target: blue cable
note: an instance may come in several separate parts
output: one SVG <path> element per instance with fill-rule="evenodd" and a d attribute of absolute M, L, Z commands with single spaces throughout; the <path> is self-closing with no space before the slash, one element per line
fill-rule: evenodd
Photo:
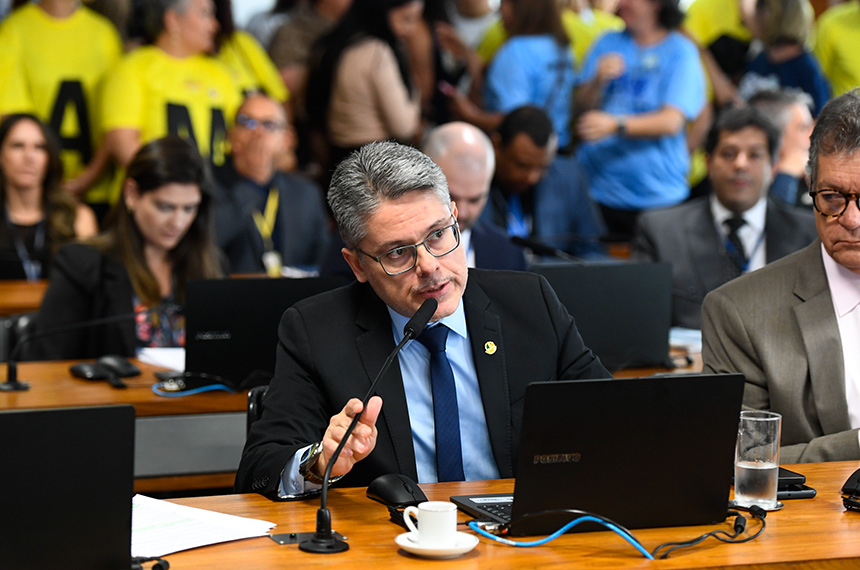
<path fill-rule="evenodd" d="M 233 389 L 223 384 L 216 384 L 208 385 L 193 389 L 171 392 L 161 390 L 162 383 L 157 383 L 152 385 L 152 390 L 156 395 L 168 397 L 182 397 L 209 391 L 220 390 L 226 391 L 231 393 L 235 393 Z"/>
<path fill-rule="evenodd" d="M 482 536 L 507 545 L 521 547 L 530 547 L 543 545 L 559 537 L 575 526 L 583 522 L 596 522 L 618 534 L 633 546 L 649 560 L 654 560 L 654 557 L 631 535 L 615 525 L 591 516 L 583 516 L 572 521 L 566 524 L 558 530 L 546 537 L 535 541 L 515 541 L 497 536 L 479 527 L 475 521 L 469 522 L 469 527 Z"/>

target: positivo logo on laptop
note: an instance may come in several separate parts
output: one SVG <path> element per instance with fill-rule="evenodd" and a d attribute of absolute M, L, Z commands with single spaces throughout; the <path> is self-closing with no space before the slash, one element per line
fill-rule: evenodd
<path fill-rule="evenodd" d="M 202 331 L 195 334 L 194 339 L 202 341 L 228 340 L 232 339 L 232 335 L 230 331 Z"/>
<path fill-rule="evenodd" d="M 534 464 L 547 464 L 570 463 L 575 463 L 580 461 L 581 457 L 581 453 L 562 453 L 560 454 L 539 454 L 534 456 L 533 460 Z"/>

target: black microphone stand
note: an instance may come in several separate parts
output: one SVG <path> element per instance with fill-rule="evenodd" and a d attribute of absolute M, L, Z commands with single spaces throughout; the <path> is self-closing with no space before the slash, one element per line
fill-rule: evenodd
<path fill-rule="evenodd" d="M 428 298 L 421 306 L 405 326 L 403 339 L 398 344 L 388 357 L 370 387 L 362 402 L 363 406 L 361 411 L 354 416 L 332 456 L 329 459 L 323 477 L 320 505 L 316 519 L 316 530 L 311 538 L 299 543 L 300 550 L 315 553 L 336 553 L 348 550 L 349 545 L 335 536 L 332 529 L 330 512 L 327 507 L 327 496 L 332 468 L 366 408 L 367 403 L 374 393 L 378 382 L 388 369 L 398 353 L 407 342 L 417 336 L 426 325 L 435 312 L 438 304 L 434 298 Z"/>
<path fill-rule="evenodd" d="M 30 384 L 18 380 L 17 365 L 17 360 L 23 346 L 31 340 L 43 337 L 116 322 L 135 318 L 136 313 L 125 313 L 123 314 L 77 322 L 66 325 L 22 335 L 20 339 L 15 345 L 9 356 L 7 363 L 7 379 L 4 383 L 0 383 L 0 391 L 24 391 L 30 388 Z"/>

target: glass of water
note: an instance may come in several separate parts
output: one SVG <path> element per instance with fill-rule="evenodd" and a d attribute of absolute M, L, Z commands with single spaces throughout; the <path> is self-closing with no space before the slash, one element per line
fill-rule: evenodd
<path fill-rule="evenodd" d="M 741 411 L 736 451 L 734 489 L 734 501 L 737 506 L 746 507 L 757 505 L 769 511 L 777 508 L 777 493 L 780 437 L 781 433 L 781 414 L 765 411 Z"/>

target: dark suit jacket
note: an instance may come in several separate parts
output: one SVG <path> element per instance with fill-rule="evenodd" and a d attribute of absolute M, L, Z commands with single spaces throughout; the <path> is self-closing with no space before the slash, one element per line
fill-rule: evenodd
<path fill-rule="evenodd" d="M 696 329 L 701 329 L 701 305 L 706 294 L 734 277 L 732 266 L 725 253 L 725 246 L 715 226 L 708 197 L 702 197 L 673 207 L 645 212 L 639 216 L 637 230 L 632 243 L 632 259 L 671 263 L 673 267 L 672 325 Z M 800 249 L 812 242 L 817 236 L 813 212 L 785 205 L 773 199 L 768 199 L 765 222 L 766 259 L 769 263 Z"/>
<path fill-rule="evenodd" d="M 278 211 L 275 236 L 275 248 L 281 253 L 283 265 L 316 267 L 319 263 L 328 239 L 328 220 L 320 189 L 310 181 L 289 173 L 276 172 L 272 182 L 279 190 Z M 216 171 L 217 181 L 214 213 L 217 244 L 223 250 L 230 262 L 230 273 L 261 273 L 266 271 L 261 260 L 264 249 L 263 241 L 253 218 L 253 213 L 258 207 L 261 193 L 254 183 L 238 174 L 229 162 Z"/>
<path fill-rule="evenodd" d="M 771 410 L 782 415 L 781 463 L 859 460 L 858 429 L 851 429 L 847 403 L 842 346 L 837 319 L 822 259 L 821 242 L 816 239 L 811 245 L 760 270 L 740 277 L 710 293 L 703 304 L 703 353 L 704 371 L 716 373 L 737 372 L 745 375 L 744 405 L 749 408 Z"/>
<path fill-rule="evenodd" d="M 297 450 L 322 438 L 331 416 L 339 412 L 351 397 L 363 397 L 394 345 L 391 321 L 385 306 L 369 285 L 357 283 L 299 302 L 285 312 L 280 325 L 275 375 L 264 403 L 263 417 L 250 430 L 234 487 L 239 492 L 258 492 L 275 498 L 284 466 Z M 513 477 L 515 469 L 525 389 L 530 382 L 560 379 L 600 378 L 610 376 L 594 354 L 584 346 L 572 320 L 544 278 L 530 273 L 471 270 L 463 300 L 468 330 L 494 457 L 501 477 Z M 418 479 L 406 399 L 399 367 L 396 362 L 380 381 L 377 392 L 384 402 L 377 424 L 378 434 L 376 449 L 342 480 L 343 485 L 364 486 L 381 474 L 396 472 Z M 491 355 L 483 347 L 490 340 L 499 348 Z"/>
<path fill-rule="evenodd" d="M 483 269 L 527 271 L 528 267 L 523 250 L 511 242 L 509 236 L 502 230 L 493 225 L 479 219 L 472 229 L 472 245 L 475 251 L 476 267 Z M 354 279 L 354 274 L 343 257 L 341 250 L 345 245 L 337 233 L 331 240 L 321 263 L 320 272 L 321 276 L 339 275 L 350 279 Z"/>
<path fill-rule="evenodd" d="M 29 348 L 23 349 L 27 359 L 68 359 L 93 358 L 108 354 L 134 356 L 137 342 L 134 327 L 134 320 L 131 316 L 134 291 L 127 270 L 119 261 L 108 257 L 95 248 L 81 244 L 70 244 L 61 248 L 54 259 L 50 274 L 49 286 L 42 302 L 36 324 L 36 331 L 45 331 L 62 326 L 110 316 L 129 315 L 128 319 L 62 334 L 52 335 L 33 340 Z"/>
<path fill-rule="evenodd" d="M 478 220 L 471 231 L 472 246 L 475 252 L 475 264 L 477 268 L 489 269 L 526 271 L 528 267 L 523 250 L 511 242 L 509 236 L 497 226 Z"/>

